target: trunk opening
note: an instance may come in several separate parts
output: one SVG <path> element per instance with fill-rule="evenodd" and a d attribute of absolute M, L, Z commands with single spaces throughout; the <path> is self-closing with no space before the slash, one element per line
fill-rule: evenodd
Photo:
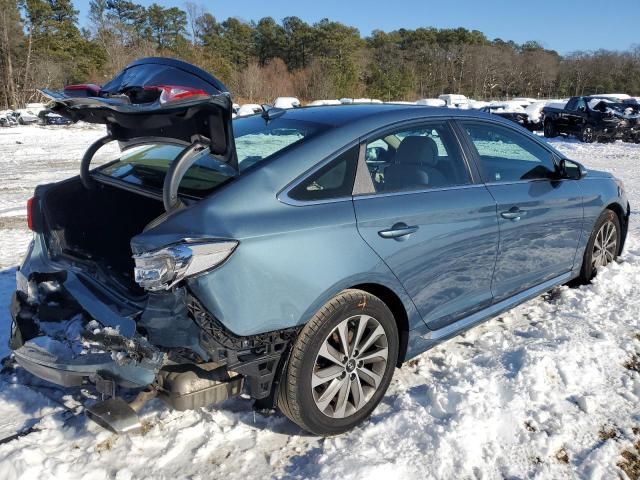
<path fill-rule="evenodd" d="M 52 186 L 44 193 L 42 201 L 46 227 L 45 232 L 49 248 L 53 255 L 59 253 L 83 260 L 88 260 L 96 263 L 112 274 L 115 279 L 134 294 L 139 295 L 145 292 L 135 282 L 133 278 L 134 263 L 130 245 L 131 238 L 142 232 L 147 224 L 164 213 L 164 208 L 161 201 L 97 182 L 94 189 L 86 189 L 78 177 L 68 181 Z"/>

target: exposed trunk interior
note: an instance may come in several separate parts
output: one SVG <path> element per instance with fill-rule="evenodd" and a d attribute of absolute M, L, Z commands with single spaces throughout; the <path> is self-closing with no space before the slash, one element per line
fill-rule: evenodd
<path fill-rule="evenodd" d="M 63 254 L 86 260 L 95 261 L 110 271 L 117 280 L 137 294 L 143 293 L 135 283 L 133 277 L 134 264 L 130 244 L 131 238 L 142 232 L 145 226 L 164 212 L 162 201 L 150 198 L 108 185 L 97 183 L 95 189 L 89 190 L 83 187 L 78 177 L 54 186 L 46 192 L 43 203 L 49 246 L 57 242 Z"/>

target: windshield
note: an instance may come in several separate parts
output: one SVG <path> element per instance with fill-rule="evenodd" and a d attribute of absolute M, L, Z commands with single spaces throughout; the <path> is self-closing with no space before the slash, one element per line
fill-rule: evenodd
<path fill-rule="evenodd" d="M 240 175 L 249 168 L 273 156 L 291 146 L 305 140 L 324 129 L 327 125 L 286 119 L 282 117 L 267 121 L 260 116 L 238 119 L 233 121 L 234 134 Z M 171 163 L 185 147 L 167 144 L 155 144 L 136 147 L 126 150 L 117 161 L 99 168 L 98 172 L 134 185 L 161 192 L 166 173 Z M 202 198 L 236 175 L 234 169 L 220 160 L 205 149 L 200 153 L 193 166 L 187 171 L 180 184 L 179 193 Z"/>

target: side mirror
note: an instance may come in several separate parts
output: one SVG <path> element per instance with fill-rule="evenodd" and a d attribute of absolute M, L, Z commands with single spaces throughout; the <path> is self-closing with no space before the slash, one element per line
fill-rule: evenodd
<path fill-rule="evenodd" d="M 579 180 L 583 178 L 587 175 L 587 171 L 585 167 L 581 164 L 577 162 L 571 160 L 565 159 L 561 159 L 558 168 L 560 177 L 564 179 L 568 179 Z"/>

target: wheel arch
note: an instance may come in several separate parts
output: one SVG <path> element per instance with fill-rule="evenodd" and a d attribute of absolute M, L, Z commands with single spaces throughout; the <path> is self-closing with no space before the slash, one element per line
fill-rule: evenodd
<path fill-rule="evenodd" d="M 408 347 L 409 333 L 410 330 L 408 314 L 401 299 L 392 289 L 377 283 L 361 283 L 348 288 L 361 290 L 377 297 L 384 302 L 391 311 L 393 315 L 398 328 L 399 338 L 399 349 L 397 366 L 400 367 L 405 360 Z"/>
<path fill-rule="evenodd" d="M 610 210 L 614 212 L 618 218 L 622 229 L 621 236 L 621 240 L 618 251 L 619 256 L 622 252 L 627 235 L 628 221 L 628 216 L 624 209 L 618 202 L 613 202 L 605 207 L 605 210 Z"/>

